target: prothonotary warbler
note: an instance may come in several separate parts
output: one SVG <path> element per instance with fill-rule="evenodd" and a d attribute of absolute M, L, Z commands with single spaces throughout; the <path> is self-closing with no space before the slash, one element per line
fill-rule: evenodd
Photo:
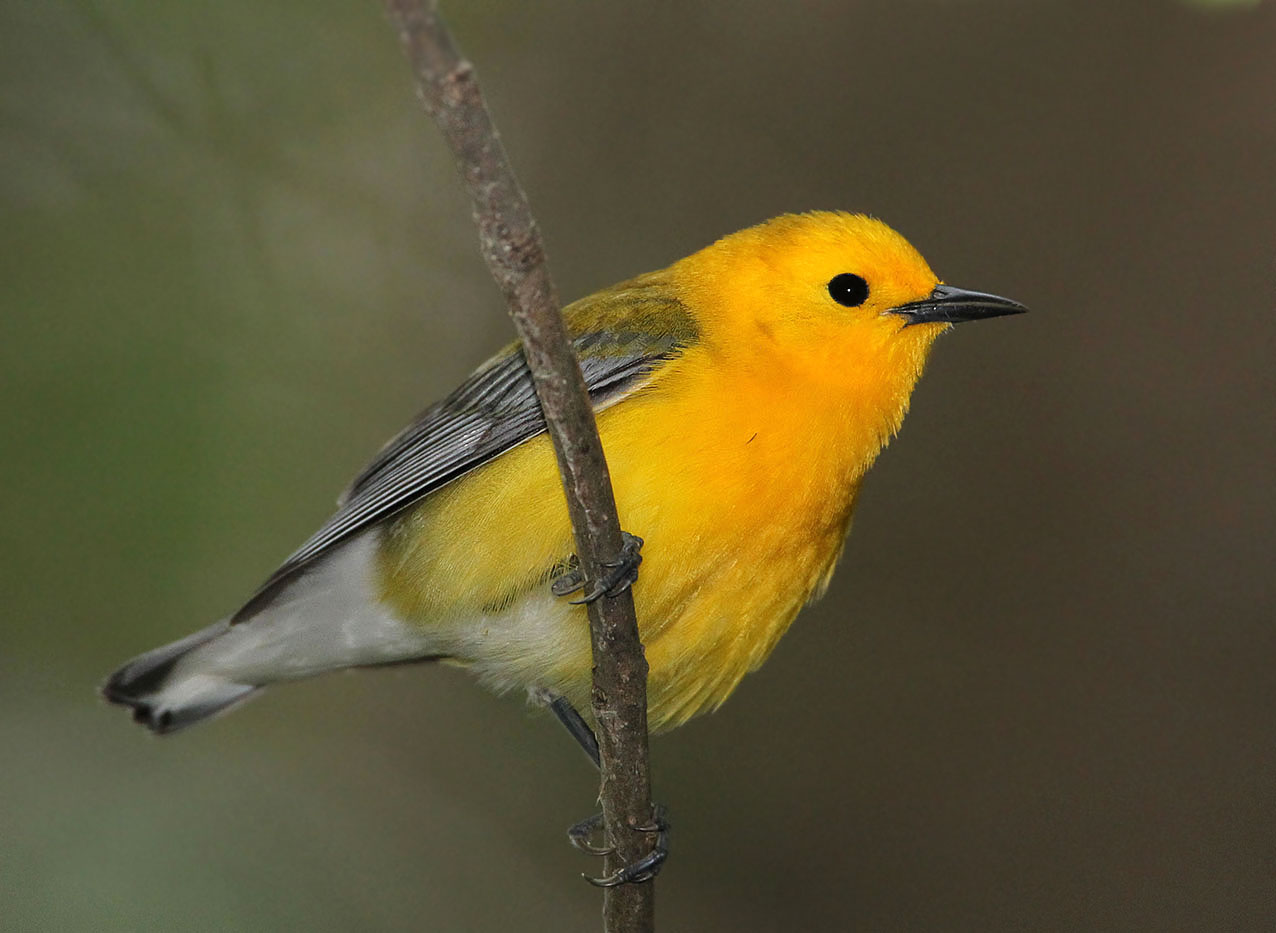
<path fill-rule="evenodd" d="M 667 268 L 631 279 L 575 302 L 563 312 L 595 406 L 623 527 L 646 541 L 633 595 L 650 669 L 649 716 L 653 729 L 668 728 L 721 704 L 746 674 L 762 664 L 803 605 L 823 593 L 838 559 L 864 474 L 900 425 L 934 339 L 955 323 L 1025 311 L 1016 301 L 941 284 L 921 255 L 889 226 L 861 214 L 819 212 L 783 216 L 726 237 Z M 521 351 L 514 344 L 501 351 L 389 443 L 347 490 L 334 514 L 235 614 L 179 641 L 137 657 L 110 677 L 103 694 L 156 732 L 174 732 L 275 684 L 340 668 L 433 659 L 463 665 L 494 689 L 524 688 L 587 709 L 592 672 L 586 608 L 561 594 L 573 588 L 573 539 L 553 454 Z"/>

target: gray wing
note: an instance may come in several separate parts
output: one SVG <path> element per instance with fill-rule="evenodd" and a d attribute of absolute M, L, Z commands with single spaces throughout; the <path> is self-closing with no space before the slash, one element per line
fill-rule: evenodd
<path fill-rule="evenodd" d="M 545 424 L 522 350 L 515 345 L 482 366 L 451 394 L 422 413 L 417 420 L 388 443 L 344 493 L 337 512 L 276 571 L 232 619 L 232 624 L 244 621 L 266 606 L 302 569 L 352 535 L 396 513 L 471 470 L 545 431 Z M 679 320 L 657 332 L 616 329 L 604 320 L 604 329 L 576 334 L 573 341 L 595 411 L 603 409 L 647 384 L 660 365 L 677 356 L 696 334 L 684 309 L 678 307 Z"/>

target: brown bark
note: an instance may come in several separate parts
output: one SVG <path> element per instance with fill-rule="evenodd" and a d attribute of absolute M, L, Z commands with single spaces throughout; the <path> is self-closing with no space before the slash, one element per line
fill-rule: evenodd
<path fill-rule="evenodd" d="M 473 66 L 460 55 L 432 0 L 384 0 L 414 72 L 418 96 L 451 147 L 472 200 L 483 255 L 506 300 L 522 343 L 557 456 L 581 566 L 590 582 L 599 579 L 622 552 L 621 530 L 604 455 L 581 372 L 567 335 L 539 233 L 524 194 L 513 173 L 479 89 Z M 639 637 L 631 592 L 627 589 L 616 597 L 604 596 L 588 605 L 594 663 L 592 700 L 601 754 L 601 801 L 608 844 L 616 848 L 605 869 L 609 873 L 646 855 L 653 840 L 632 827 L 649 825 L 652 820 L 646 706 L 647 665 Z M 654 887 L 651 881 L 604 889 L 604 920 L 607 933 L 654 930 Z"/>

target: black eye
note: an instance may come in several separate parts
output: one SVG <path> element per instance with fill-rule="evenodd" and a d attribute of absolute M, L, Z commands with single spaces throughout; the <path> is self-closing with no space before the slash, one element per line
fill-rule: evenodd
<path fill-rule="evenodd" d="M 828 284 L 828 291 L 832 298 L 840 304 L 849 307 L 859 306 L 866 300 L 869 294 L 869 288 L 867 282 L 860 276 L 848 273 L 836 275 Z"/>

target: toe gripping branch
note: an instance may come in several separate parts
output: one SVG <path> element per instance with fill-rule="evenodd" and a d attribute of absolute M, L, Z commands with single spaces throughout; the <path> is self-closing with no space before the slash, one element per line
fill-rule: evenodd
<path fill-rule="evenodd" d="M 631 883 L 638 884 L 651 881 L 656 877 L 669 855 L 669 827 L 664 806 L 655 803 L 649 823 L 630 826 L 631 831 L 656 836 L 650 852 L 632 863 L 622 866 L 605 877 L 581 876 L 594 886 L 608 888 Z M 634 584 L 638 576 L 643 539 L 622 530 L 622 547 L 618 560 L 603 563 L 606 572 L 579 598 L 571 601 L 575 605 L 591 603 L 604 596 L 616 597 Z M 589 726 L 565 697 L 545 694 L 551 709 L 589 756 L 595 766 L 600 766 L 599 750 L 596 738 Z M 567 831 L 571 844 L 580 851 L 593 856 L 606 857 L 615 854 L 614 846 L 598 846 L 591 841 L 603 825 L 603 814 L 597 813 L 575 824 Z M 584 588 L 586 584 L 584 572 L 576 565 L 552 581 L 551 590 L 555 596 L 566 596 Z"/>
<path fill-rule="evenodd" d="M 666 818 L 666 810 L 663 805 L 654 804 L 651 820 L 648 824 L 630 827 L 633 831 L 641 833 L 656 833 L 657 837 L 650 852 L 633 863 L 621 867 L 609 875 L 600 878 L 582 874 L 583 878 L 594 886 L 607 888 L 629 883 L 639 884 L 654 880 L 669 855 L 669 824 Z M 613 854 L 615 850 L 612 846 L 597 847 L 591 841 L 594 834 L 602 827 L 603 815 L 599 812 L 579 822 L 568 830 L 568 836 L 572 845 L 586 854 L 603 857 Z"/>
<path fill-rule="evenodd" d="M 592 603 L 603 596 L 616 597 L 634 584 L 638 576 L 638 568 L 642 561 L 641 551 L 643 539 L 622 530 L 622 546 L 618 561 L 603 562 L 607 572 L 599 579 L 591 584 L 590 588 L 579 599 L 571 600 L 572 605 Z M 577 567 L 556 578 L 551 585 L 551 591 L 557 596 L 565 596 L 582 589 L 586 582 L 583 571 Z"/>

